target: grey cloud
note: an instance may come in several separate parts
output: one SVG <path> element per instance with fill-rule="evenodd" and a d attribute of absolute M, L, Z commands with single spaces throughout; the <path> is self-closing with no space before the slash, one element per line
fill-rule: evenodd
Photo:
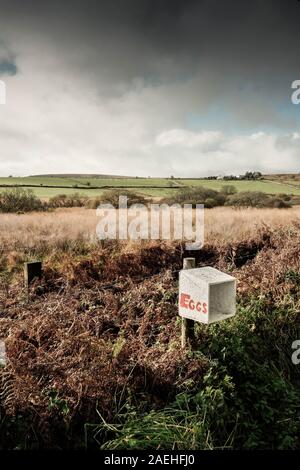
<path fill-rule="evenodd" d="M 121 167 L 127 173 L 157 174 L 161 171 L 166 174 L 177 169 L 185 173 L 199 167 L 199 159 L 204 173 L 213 170 L 245 166 L 248 153 L 244 147 L 242 155 L 209 144 L 210 156 L 208 160 L 204 146 L 202 157 L 193 151 L 177 147 L 172 150 L 155 145 L 156 136 L 173 129 L 184 129 L 187 115 L 193 113 L 206 114 L 212 105 L 230 112 L 232 126 L 237 128 L 236 137 L 242 127 L 249 136 L 253 127 L 275 126 L 282 132 L 297 130 L 298 122 L 297 115 L 279 112 L 281 107 L 290 104 L 290 83 L 300 77 L 300 66 L 298 58 L 300 3 L 292 0 L 254 0 L 250 2 L 210 0 L 130 0 L 74 1 L 0 0 L 0 73 L 14 70 L 15 75 L 7 73 L 8 105 L 1 109 L 2 147 L 10 157 L 19 162 L 18 171 L 23 172 L 28 164 L 39 168 L 39 172 L 52 171 L 70 161 L 82 172 L 85 168 L 81 157 L 83 153 L 91 170 L 119 173 Z M 293 148 L 294 144 L 289 138 L 285 144 L 275 139 L 271 152 Z M 266 157 L 257 151 L 256 167 L 263 168 Z M 11 142 L 15 132 L 26 136 L 26 142 Z M 189 169 L 180 163 L 186 158 L 189 163 Z M 215 132 L 225 131 L 216 124 Z M 287 160 L 289 167 L 294 166 L 294 161 Z M 276 152 L 277 167 L 281 163 Z M 206 131 L 204 122 L 199 130 Z"/>

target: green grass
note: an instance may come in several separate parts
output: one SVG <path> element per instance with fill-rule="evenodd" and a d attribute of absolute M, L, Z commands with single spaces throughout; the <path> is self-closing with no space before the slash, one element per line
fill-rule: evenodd
<path fill-rule="evenodd" d="M 300 189 L 300 181 L 298 180 L 288 180 L 283 183 L 290 185 L 294 187 L 299 187 Z"/>
<path fill-rule="evenodd" d="M 278 194 L 282 193 L 291 194 L 300 194 L 300 188 L 292 187 L 288 184 L 282 184 L 278 182 L 273 182 L 268 180 L 250 181 L 233 181 L 211 180 L 184 180 L 185 185 L 197 186 L 202 185 L 208 188 L 216 190 L 220 190 L 223 186 L 230 185 L 235 186 L 238 191 L 261 191 L 270 194 Z"/>
<path fill-rule="evenodd" d="M 290 357 L 291 346 L 297 326 L 297 314 L 293 308 L 270 306 L 267 299 L 258 299 L 249 299 L 245 306 L 239 305 L 237 315 L 229 321 L 209 326 L 203 331 L 203 325 L 197 325 L 197 330 L 200 334 L 199 349 L 189 352 L 191 358 L 209 358 L 209 365 L 200 387 L 190 382 L 187 390 L 178 394 L 173 402 L 169 402 L 165 408 L 144 410 L 142 406 L 126 406 L 115 418 L 115 422 L 107 423 L 99 413 L 99 424 L 86 424 L 86 443 L 88 443 L 88 435 L 98 443 L 101 449 L 184 450 L 223 449 L 227 448 L 242 449 L 296 449 L 300 446 L 298 437 L 300 428 L 299 409 L 299 373 L 294 367 Z"/>
<path fill-rule="evenodd" d="M 172 180 L 165 178 L 92 178 L 79 176 L 77 177 L 67 177 L 34 176 L 30 177 L 0 177 L 0 185 L 39 185 L 33 188 L 36 195 L 41 198 L 48 198 L 60 194 L 71 194 L 75 192 L 79 192 L 90 197 L 97 197 L 102 193 L 104 187 L 124 187 L 129 189 L 137 187 L 141 193 L 147 196 L 159 197 L 170 196 L 176 191 L 176 187 L 191 186 L 204 186 L 211 189 L 220 190 L 223 186 L 230 185 L 235 186 L 238 191 L 261 191 L 270 194 L 278 194 L 282 193 L 300 195 L 300 183 L 299 186 L 292 181 L 282 183 L 278 180 L 274 181 L 267 180 L 257 181 L 230 181 L 214 180 L 192 179 Z M 62 188 L 49 188 L 44 186 L 62 186 Z M 90 185 L 94 189 L 88 189 Z M 291 183 L 294 183 L 293 187 Z"/>
<path fill-rule="evenodd" d="M 0 185 L 20 185 L 29 184 L 38 185 L 42 184 L 47 185 L 56 185 L 71 186 L 75 183 L 72 178 L 52 177 L 10 177 L 12 178 L 6 177 L 0 177 Z"/>

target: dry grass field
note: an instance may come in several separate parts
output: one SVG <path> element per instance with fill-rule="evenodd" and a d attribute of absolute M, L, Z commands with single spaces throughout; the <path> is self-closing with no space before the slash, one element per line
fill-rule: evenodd
<path fill-rule="evenodd" d="M 0 245 L 2 249 L 12 249 L 34 247 L 42 243 L 51 245 L 60 244 L 65 240 L 95 241 L 96 235 L 96 227 L 98 220 L 95 210 L 83 208 L 69 208 L 65 209 L 58 209 L 52 212 L 44 212 L 21 214 L 0 214 Z M 274 228 L 287 225 L 293 221 L 300 221 L 300 205 L 289 209 L 264 209 L 250 208 L 236 209 L 228 207 L 213 208 L 205 210 L 205 242 L 231 242 L 254 237 L 258 229 L 264 226 L 268 226 Z"/>

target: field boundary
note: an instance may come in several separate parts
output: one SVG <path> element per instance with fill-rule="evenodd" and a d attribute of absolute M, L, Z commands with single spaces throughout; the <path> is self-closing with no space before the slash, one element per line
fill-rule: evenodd
<path fill-rule="evenodd" d="M 67 189 L 82 189 L 86 190 L 105 189 L 132 189 L 130 188 L 139 189 L 181 189 L 186 186 L 174 186 L 142 185 L 115 185 L 93 186 L 65 186 L 61 185 L 31 184 L 9 185 L 0 184 L 0 188 L 44 188 Z"/>

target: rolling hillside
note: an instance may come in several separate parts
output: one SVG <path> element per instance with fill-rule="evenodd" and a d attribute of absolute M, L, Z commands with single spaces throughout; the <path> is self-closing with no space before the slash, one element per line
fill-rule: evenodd
<path fill-rule="evenodd" d="M 69 175 L 41 175 L 22 177 L 0 177 L 0 189 L 18 186 L 32 188 L 38 197 L 47 198 L 59 194 L 69 194 L 77 192 L 93 197 L 101 194 L 104 189 L 113 188 L 120 188 L 135 189 L 144 194 L 150 196 L 166 196 L 185 186 L 204 186 L 209 188 L 218 190 L 227 185 L 234 185 L 238 191 L 261 191 L 270 194 L 278 194 L 282 193 L 300 195 L 300 175 L 267 175 L 263 180 L 251 181 L 244 180 L 236 181 L 211 180 L 203 179 L 148 178 L 104 175 L 79 175 L 71 174 Z"/>

